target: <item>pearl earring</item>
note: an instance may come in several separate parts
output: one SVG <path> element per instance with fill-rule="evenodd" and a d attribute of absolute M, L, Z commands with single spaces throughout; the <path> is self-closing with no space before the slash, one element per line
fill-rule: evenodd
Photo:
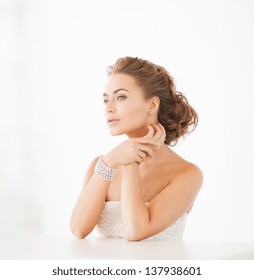
<path fill-rule="evenodd" d="M 151 115 L 154 113 L 152 112 L 148 113 Z"/>

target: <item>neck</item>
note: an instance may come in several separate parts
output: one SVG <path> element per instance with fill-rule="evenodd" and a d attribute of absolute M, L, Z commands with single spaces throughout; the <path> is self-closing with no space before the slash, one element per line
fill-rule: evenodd
<path fill-rule="evenodd" d="M 156 151 L 155 151 L 152 158 L 148 157 L 146 157 L 144 161 L 143 161 L 141 165 L 145 167 L 146 166 L 161 164 L 163 165 L 168 159 L 169 154 L 171 151 L 169 147 L 165 144 L 164 144 Z"/>
<path fill-rule="evenodd" d="M 144 137 L 148 132 L 148 127 L 146 126 L 143 127 L 138 129 L 131 132 L 125 135 L 129 138 L 135 138 Z"/>

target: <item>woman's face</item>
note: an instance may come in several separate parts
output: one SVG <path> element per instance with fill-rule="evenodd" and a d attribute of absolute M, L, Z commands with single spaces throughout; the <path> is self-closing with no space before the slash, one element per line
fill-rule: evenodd
<path fill-rule="evenodd" d="M 105 90 L 103 97 L 105 105 L 105 117 L 111 134 L 115 136 L 118 135 L 125 134 L 131 138 L 136 137 L 140 137 L 144 136 L 147 132 L 147 126 L 152 123 L 150 114 L 151 102 L 144 97 L 144 93 L 141 87 L 140 87 L 132 76 L 125 74 L 118 73 L 110 76 L 107 82 Z"/>

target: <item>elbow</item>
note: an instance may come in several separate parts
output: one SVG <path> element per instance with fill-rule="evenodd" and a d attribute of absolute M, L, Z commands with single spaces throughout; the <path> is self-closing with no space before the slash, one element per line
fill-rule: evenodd
<path fill-rule="evenodd" d="M 130 242 L 134 242 L 141 241 L 141 239 L 139 239 L 134 236 L 126 236 L 125 239 L 126 240 Z"/>
<path fill-rule="evenodd" d="M 125 240 L 133 242 L 136 241 L 140 241 L 145 238 L 142 235 L 142 233 L 135 230 L 129 230 L 125 232 L 124 233 L 124 239 L 127 239 Z"/>
<path fill-rule="evenodd" d="M 70 226 L 70 229 L 72 233 L 76 238 L 80 239 L 84 239 L 90 232 L 85 232 L 87 231 L 82 230 L 79 228 L 73 227 L 75 226 Z"/>
<path fill-rule="evenodd" d="M 80 239 L 84 239 L 87 235 L 81 232 L 77 231 L 72 231 L 72 233 L 76 238 Z"/>

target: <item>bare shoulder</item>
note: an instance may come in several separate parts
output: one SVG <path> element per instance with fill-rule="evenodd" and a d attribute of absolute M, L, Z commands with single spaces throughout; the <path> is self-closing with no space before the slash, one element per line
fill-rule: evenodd
<path fill-rule="evenodd" d="M 201 169 L 196 165 L 195 164 L 184 160 L 180 163 L 180 167 L 173 177 L 172 180 L 172 182 L 188 182 L 188 185 L 199 189 L 202 186 L 203 182 L 203 173 Z"/>
<path fill-rule="evenodd" d="M 198 166 L 179 157 L 175 157 L 173 161 L 169 162 L 165 171 L 170 176 L 170 180 L 167 186 L 160 191 L 160 192 L 151 202 L 150 208 L 157 212 L 157 206 L 159 210 L 165 205 L 165 211 L 169 211 L 168 213 L 173 215 L 173 220 L 175 220 L 179 217 L 185 212 L 189 213 L 193 205 L 197 195 L 202 185 L 203 181 L 203 174 L 201 170 Z"/>
<path fill-rule="evenodd" d="M 180 156 L 174 151 L 173 150 L 168 148 L 165 153 L 165 162 L 166 162 L 165 166 L 167 166 L 166 170 L 170 177 L 170 182 L 182 180 L 186 180 L 193 181 L 196 185 L 200 185 L 201 187 L 203 180 L 203 173 L 199 167 L 195 164 L 185 159 Z"/>

